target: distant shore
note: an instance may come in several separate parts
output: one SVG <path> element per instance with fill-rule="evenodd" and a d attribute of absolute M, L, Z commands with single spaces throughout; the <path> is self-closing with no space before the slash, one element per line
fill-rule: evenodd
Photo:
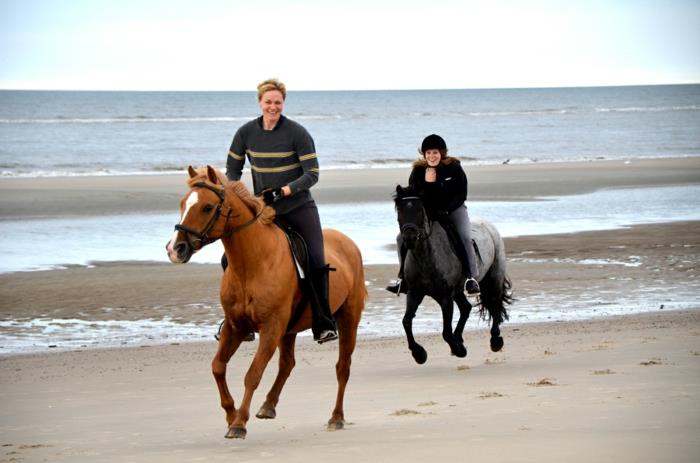
<path fill-rule="evenodd" d="M 700 157 L 635 160 L 487 165 L 464 165 L 469 181 L 469 200 L 521 200 L 542 197 L 585 193 L 605 188 L 616 188 L 700 183 Z M 185 192 L 186 173 L 180 175 L 157 175 L 13 178 L 0 178 L 0 218 L 47 217 L 159 212 L 169 212 L 177 210 L 180 198 Z M 365 169 L 323 170 L 318 185 L 311 190 L 318 203 L 389 201 L 396 184 L 406 184 L 410 169 L 378 168 Z M 250 184 L 249 174 L 245 173 L 243 180 Z"/>

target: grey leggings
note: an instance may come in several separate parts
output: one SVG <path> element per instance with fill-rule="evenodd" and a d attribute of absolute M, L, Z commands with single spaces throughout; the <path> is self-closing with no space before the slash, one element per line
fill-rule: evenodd
<path fill-rule="evenodd" d="M 471 225 L 466 205 L 462 205 L 453 211 L 448 215 L 448 219 L 452 224 L 457 232 L 467 253 L 468 267 L 471 275 L 464 275 L 468 278 L 470 277 L 477 278 L 477 273 L 476 258 L 474 249 L 472 244 L 471 233 Z"/>

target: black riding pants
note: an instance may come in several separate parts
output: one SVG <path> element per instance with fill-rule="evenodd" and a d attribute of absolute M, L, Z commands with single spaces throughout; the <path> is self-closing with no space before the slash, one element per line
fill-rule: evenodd
<path fill-rule="evenodd" d="M 326 264 L 325 259 L 323 238 L 319 214 L 315 202 L 311 201 L 278 217 L 288 224 L 294 230 L 301 235 L 306 243 L 309 257 L 309 267 L 314 270 L 324 267 Z"/>

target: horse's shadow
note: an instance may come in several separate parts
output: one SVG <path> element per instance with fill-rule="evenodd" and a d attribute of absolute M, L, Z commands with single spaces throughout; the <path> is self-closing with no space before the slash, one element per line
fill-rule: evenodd
<path fill-rule="evenodd" d="M 463 338 L 463 330 L 473 307 L 462 291 L 465 279 L 462 273 L 462 266 L 452 249 L 447 232 L 439 223 L 429 221 L 420 197 L 410 188 L 397 187 L 394 197 L 400 230 L 397 240 L 398 247 L 403 245 L 408 249 L 404 269 L 404 280 L 407 285 L 406 309 L 403 321 L 409 348 L 416 363 L 423 364 L 427 359 L 427 352 L 414 338 L 412 324 L 418 308 L 426 296 L 433 298 L 441 307 L 443 319 L 442 337 L 449 346 L 452 354 L 461 358 L 468 354 Z M 492 322 L 490 344 L 492 352 L 500 351 L 504 344 L 499 325 L 509 317 L 505 305 L 512 302 L 510 281 L 506 274 L 506 259 L 504 243 L 496 228 L 487 221 L 473 220 L 472 225 L 472 237 L 477 249 L 477 279 L 480 283 L 481 291 L 479 312 L 484 317 L 488 316 Z M 452 329 L 454 302 L 459 307 L 459 316 L 456 326 Z"/>

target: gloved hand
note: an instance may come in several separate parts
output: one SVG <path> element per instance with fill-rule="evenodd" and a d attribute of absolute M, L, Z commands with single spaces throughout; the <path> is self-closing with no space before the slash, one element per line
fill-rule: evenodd
<path fill-rule="evenodd" d="M 267 205 L 271 205 L 277 201 L 282 198 L 281 188 L 267 188 L 261 191 L 261 195 L 265 204 Z"/>

